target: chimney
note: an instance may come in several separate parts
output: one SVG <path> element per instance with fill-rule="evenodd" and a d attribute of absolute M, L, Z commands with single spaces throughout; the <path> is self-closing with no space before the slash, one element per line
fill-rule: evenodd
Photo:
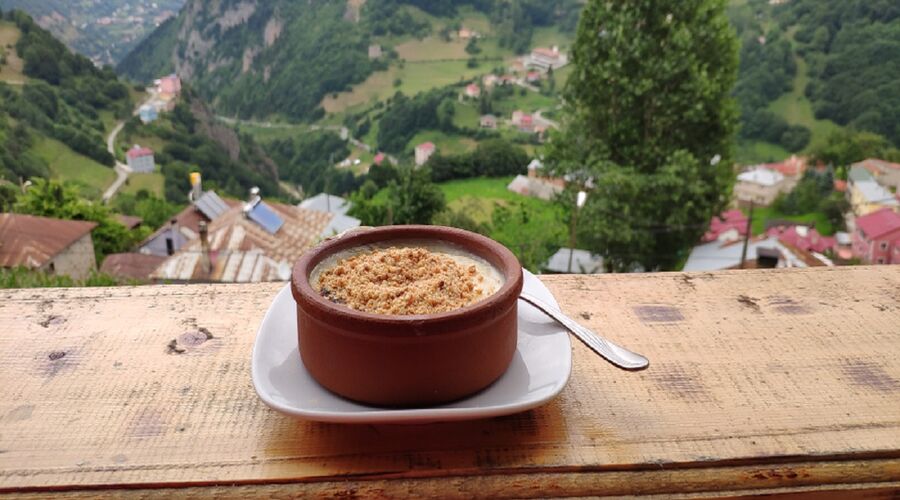
<path fill-rule="evenodd" d="M 243 209 L 244 214 L 246 215 L 261 201 L 260 192 L 260 188 L 253 186 L 249 191 L 249 196 L 248 201 L 244 204 Z"/>
<path fill-rule="evenodd" d="M 197 201 L 202 195 L 202 180 L 200 172 L 191 172 L 190 175 L 190 181 L 192 188 L 191 193 L 190 191 L 189 199 L 192 203 Z"/>
<path fill-rule="evenodd" d="M 208 234 L 208 227 L 206 221 L 201 221 L 199 224 L 199 231 L 201 246 L 201 264 L 205 279 L 209 277 L 211 273 L 211 264 L 209 243 Z"/>
<path fill-rule="evenodd" d="M 171 256 L 174 254 L 177 235 L 178 235 L 177 226 L 177 220 L 173 218 L 170 222 L 170 227 L 168 235 L 166 238 L 166 247 L 167 255 Z"/>

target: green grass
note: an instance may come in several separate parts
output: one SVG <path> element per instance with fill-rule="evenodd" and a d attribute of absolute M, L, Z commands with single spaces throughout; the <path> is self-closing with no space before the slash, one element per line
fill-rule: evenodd
<path fill-rule="evenodd" d="M 790 124 L 802 125 L 810 129 L 813 136 L 805 151 L 810 151 L 824 142 L 831 133 L 841 128 L 840 126 L 830 120 L 820 120 L 815 118 L 811 103 L 804 93 L 809 80 L 806 61 L 795 55 L 795 60 L 797 64 L 797 72 L 791 92 L 785 94 L 770 104 L 769 109 L 786 120 Z"/>
<path fill-rule="evenodd" d="M 461 20 L 461 25 L 470 30 L 474 30 L 482 36 L 490 36 L 493 32 L 488 16 L 482 12 L 476 10 L 472 7 L 468 5 L 458 7 L 458 13 Z"/>
<path fill-rule="evenodd" d="M 430 141 L 434 143 L 439 153 L 446 155 L 452 155 L 459 154 L 474 150 L 477 144 L 476 141 L 470 138 L 446 133 L 442 131 L 432 130 L 424 130 L 418 132 L 410 141 L 407 146 L 411 154 L 414 147 L 419 144 Z"/>
<path fill-rule="evenodd" d="M 535 198 L 523 196 L 508 190 L 507 185 L 512 181 L 513 177 L 492 178 L 476 178 L 456 180 L 438 184 L 444 194 L 449 207 L 454 210 L 461 210 L 478 222 L 489 222 L 496 204 L 505 205 L 512 203 L 523 203 L 529 208 L 542 212 L 553 209 L 552 203 Z"/>
<path fill-rule="evenodd" d="M 550 26 L 548 27 L 535 28 L 532 43 L 532 47 L 551 47 L 555 45 L 559 47 L 562 52 L 567 52 L 574 40 L 574 35 L 561 32 L 558 26 Z"/>
<path fill-rule="evenodd" d="M 453 122 L 455 126 L 459 127 L 478 128 L 480 125 L 480 113 L 479 113 L 477 101 L 471 101 L 467 103 L 455 103 L 455 112 Z"/>
<path fill-rule="evenodd" d="M 61 142 L 48 138 L 42 138 L 33 148 L 34 153 L 48 164 L 53 176 L 63 181 L 75 181 L 83 184 L 100 194 L 114 181 L 116 175 L 112 168 L 103 165 L 91 159 L 76 153 Z"/>
<path fill-rule="evenodd" d="M 781 146 L 761 141 L 737 141 L 735 152 L 736 155 L 735 160 L 740 164 L 751 164 L 766 163 L 780 161 L 790 156 L 789 152 Z"/>
<path fill-rule="evenodd" d="M 466 60 L 471 56 L 464 50 L 468 41 L 457 40 L 445 41 L 436 36 L 430 36 L 420 40 L 410 40 L 396 46 L 395 48 L 400 58 L 408 62 L 428 61 L 450 59 Z"/>
<path fill-rule="evenodd" d="M 136 173 L 130 175 L 121 190 L 121 192 L 129 194 L 135 194 L 142 189 L 144 189 L 160 198 L 164 197 L 164 187 L 165 177 L 160 173 Z"/>
<path fill-rule="evenodd" d="M 819 212 L 815 212 L 798 215 L 786 215 L 779 212 L 774 207 L 755 207 L 754 212 L 752 226 L 752 231 L 755 236 L 765 232 L 765 225 L 768 220 L 775 219 L 783 219 L 796 222 L 810 223 L 814 223 L 817 231 L 824 236 L 829 236 L 835 233 L 834 227 L 824 214 Z"/>
<path fill-rule="evenodd" d="M 526 91 L 525 95 L 521 95 L 522 87 L 515 87 L 513 96 L 500 100 L 495 100 L 492 104 L 496 115 L 510 118 L 513 111 L 521 110 L 527 113 L 532 113 L 540 109 L 551 109 L 559 104 L 558 99 L 535 92 L 531 91 Z"/>
<path fill-rule="evenodd" d="M 13 23 L 5 21 L 0 21 L 0 53 L 4 53 L 6 57 L 6 64 L 0 66 L 0 81 L 4 81 L 10 83 L 19 83 L 27 81 L 27 77 L 23 75 L 22 70 L 24 66 L 22 59 L 18 57 L 15 46 L 21 35 L 20 31 Z"/>

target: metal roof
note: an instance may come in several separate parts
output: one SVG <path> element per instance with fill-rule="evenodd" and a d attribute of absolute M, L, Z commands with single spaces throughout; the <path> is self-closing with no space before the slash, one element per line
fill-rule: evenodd
<path fill-rule="evenodd" d="M 284 223 L 284 220 L 268 206 L 265 202 L 260 201 L 253 206 L 247 214 L 249 218 L 258 224 L 264 229 L 271 234 L 277 233 Z"/>
<path fill-rule="evenodd" d="M 740 264 L 743 242 L 740 240 L 723 244 L 717 241 L 694 247 L 682 271 L 706 271 L 730 269 Z M 779 267 L 807 267 L 807 264 L 784 245 L 780 243 L 777 237 L 771 236 L 764 239 L 751 240 L 748 244 L 747 259 L 753 260 L 758 248 L 774 248 L 780 251 L 783 257 L 779 263 Z"/>
<path fill-rule="evenodd" d="M 0 267 L 25 266 L 31 268 L 41 267 L 91 231 L 98 224 L 90 221 L 74 221 L 28 215 L 6 213 L 0 215 Z"/>
<path fill-rule="evenodd" d="M 230 208 L 214 191 L 210 190 L 204 193 L 199 199 L 194 202 L 195 207 L 199 210 L 211 221 L 225 213 Z"/>
<path fill-rule="evenodd" d="M 321 237 L 330 237 L 341 233 L 347 230 L 355 228 L 360 226 L 361 222 L 359 219 L 341 214 L 335 214 L 334 216 L 322 232 Z"/>
<path fill-rule="evenodd" d="M 543 267 L 548 271 L 558 273 L 569 273 L 569 264 L 570 253 L 572 258 L 571 273 L 578 274 L 594 274 L 603 272 L 603 258 L 593 254 L 586 250 L 578 249 L 560 248 L 547 262 Z"/>
<path fill-rule="evenodd" d="M 352 203 L 341 197 L 324 193 L 320 193 L 301 202 L 298 206 L 301 208 L 336 214 L 346 214 L 352 206 Z"/>

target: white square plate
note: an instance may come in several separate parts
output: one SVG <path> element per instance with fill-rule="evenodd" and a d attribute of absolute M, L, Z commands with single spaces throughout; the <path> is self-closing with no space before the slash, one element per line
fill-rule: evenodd
<path fill-rule="evenodd" d="M 468 398 L 440 406 L 400 409 L 390 409 L 367 406 L 347 400 L 332 393 L 318 384 L 306 370 L 299 355 L 295 301 L 291 294 L 290 285 L 286 285 L 278 294 L 266 314 L 258 331 L 252 355 L 252 378 L 255 389 L 265 404 L 280 412 L 310 420 L 344 423 L 419 423 L 485 418 L 516 413 L 542 405 L 557 395 L 567 383 L 571 370 L 571 348 L 568 333 L 552 320 L 526 303 L 519 301 L 517 350 L 508 371 L 490 387 Z M 536 296 L 558 308 L 557 303 L 548 289 L 530 272 L 524 271 L 524 291 Z"/>

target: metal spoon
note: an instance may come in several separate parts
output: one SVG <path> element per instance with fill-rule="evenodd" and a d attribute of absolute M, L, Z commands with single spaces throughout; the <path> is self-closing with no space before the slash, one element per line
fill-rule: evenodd
<path fill-rule="evenodd" d="M 612 364 L 623 369 L 633 371 L 643 370 L 649 366 L 649 360 L 643 356 L 622 347 L 602 337 L 581 325 L 571 318 L 556 310 L 549 304 L 534 296 L 523 292 L 518 298 L 532 305 L 552 318 L 572 333 L 591 349 Z"/>

